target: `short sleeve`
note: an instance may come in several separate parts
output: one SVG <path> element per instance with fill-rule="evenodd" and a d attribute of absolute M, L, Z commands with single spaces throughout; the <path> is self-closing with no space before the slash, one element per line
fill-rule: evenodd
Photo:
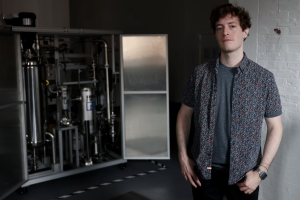
<path fill-rule="evenodd" d="M 182 96 L 182 103 L 189 107 L 194 107 L 195 99 L 194 100 L 195 90 L 195 69 L 191 74 L 189 79 L 186 83 Z"/>
<path fill-rule="evenodd" d="M 265 115 L 263 115 L 267 118 L 270 118 L 278 116 L 282 114 L 282 109 L 279 92 L 275 80 L 273 73 L 268 80 L 267 93 L 266 107 L 265 111 Z"/>

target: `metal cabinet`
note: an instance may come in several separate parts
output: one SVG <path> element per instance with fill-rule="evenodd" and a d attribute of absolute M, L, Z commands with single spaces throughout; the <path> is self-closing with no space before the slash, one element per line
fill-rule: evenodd
<path fill-rule="evenodd" d="M 170 159 L 169 134 L 169 115 L 168 62 L 167 35 L 123 35 L 117 31 L 86 30 L 80 29 L 49 29 L 18 27 L 12 27 L 12 31 L 0 32 L 0 63 L 1 69 L 0 80 L 0 157 L 1 167 L 0 198 L 3 198 L 13 191 L 20 187 L 25 187 L 42 182 L 127 162 L 127 159 Z M 53 43 L 36 48 L 36 56 L 42 56 L 38 61 L 44 60 L 48 65 L 51 59 L 44 53 L 50 49 L 55 49 L 59 46 L 60 38 L 66 38 L 68 43 L 86 51 L 78 53 L 62 54 L 59 50 L 53 54 L 54 64 L 46 70 L 47 74 L 45 79 L 54 76 L 56 87 L 64 91 L 54 93 L 57 94 L 53 101 L 40 109 L 44 112 L 50 104 L 56 113 L 53 117 L 54 124 L 53 129 L 48 135 L 53 136 L 52 145 L 48 144 L 50 140 L 46 140 L 45 145 L 53 150 L 46 152 L 45 147 L 30 143 L 31 129 L 28 129 L 28 109 L 25 104 L 41 106 L 32 102 L 34 98 L 26 97 L 28 78 L 23 70 L 24 66 L 22 43 L 23 33 L 33 33 L 37 35 L 37 42 L 41 38 L 52 38 Z M 62 117 L 68 115 L 72 119 L 72 112 L 68 111 L 64 103 L 72 98 L 66 96 L 66 88 L 75 87 L 79 89 L 89 87 L 101 87 L 106 95 L 106 102 L 100 94 L 97 103 L 86 102 L 89 111 L 97 108 L 97 121 L 105 112 L 103 107 L 109 108 L 105 119 L 109 124 L 110 128 L 108 132 L 99 123 L 93 127 L 93 133 L 87 136 L 89 128 L 84 129 L 80 128 L 83 123 L 66 127 L 62 126 Z M 88 50 L 87 44 L 91 45 L 94 36 L 99 41 L 108 38 L 107 47 L 105 53 L 109 50 L 110 54 L 106 54 L 102 68 L 106 70 L 111 69 L 111 75 L 95 75 L 95 70 L 97 66 L 94 61 L 88 59 L 98 58 L 93 51 Z M 99 140 L 109 136 L 115 134 L 115 139 L 119 138 L 120 144 L 105 140 L 103 144 L 108 146 L 105 151 L 106 158 L 98 162 L 82 163 L 80 160 L 87 156 L 90 150 L 98 155 L 103 146 L 99 147 Z M 29 162 L 38 151 L 44 153 L 40 161 L 35 161 L 34 167 L 40 163 L 43 170 L 32 169 Z M 82 80 L 79 73 L 85 70 L 90 74 L 92 68 L 94 73 L 92 80 Z M 45 139 L 45 130 L 50 130 L 50 125 L 44 116 L 42 125 L 43 138 Z M 77 42 L 72 42 L 73 37 L 79 37 L 82 42 L 78 47 Z M 68 72 L 72 70 L 78 71 L 78 76 L 72 76 Z M 120 115 L 115 113 L 118 103 L 120 108 Z M 33 154 L 28 153 L 32 148 L 36 150 Z M 39 74 L 29 78 L 36 80 Z M 81 100 L 85 97 L 79 97 L 71 100 Z M 46 102 L 49 96 L 45 95 L 45 99 L 41 103 Z M 85 107 L 85 102 L 77 105 Z M 87 97 L 95 100 L 92 94 Z M 44 85 L 42 95 L 46 94 Z M 118 131 L 114 126 L 119 123 Z M 109 101 L 109 96 L 116 99 Z M 38 84 L 46 84 L 47 80 Z M 120 51 L 120 56 L 114 53 Z M 39 51 L 43 47 L 46 51 Z M 49 91 L 54 92 L 52 86 Z M 65 164 L 70 166 L 64 169 Z M 54 71 L 49 72 L 53 67 Z M 110 90 L 113 85 L 114 89 Z"/>
<path fill-rule="evenodd" d="M 123 147 L 124 145 L 123 155 L 125 159 L 170 159 L 169 142 L 169 114 L 168 77 L 168 66 L 167 35 L 121 35 L 121 62 L 122 104 L 122 113 L 123 135 Z"/>
<path fill-rule="evenodd" d="M 0 78 L 0 150 L 0 157 L 1 169 L 0 175 L 1 179 L 0 184 L 0 198 L 3 198 L 18 188 L 28 180 L 26 157 L 25 120 L 25 107 L 23 95 L 22 75 L 20 66 L 21 62 L 20 63 L 19 35 L 12 33 L 0 33 L 0 65 L 1 69 Z"/>

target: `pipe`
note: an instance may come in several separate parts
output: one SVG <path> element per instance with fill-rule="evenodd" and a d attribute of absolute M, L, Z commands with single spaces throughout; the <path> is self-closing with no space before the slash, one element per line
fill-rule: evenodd
<path fill-rule="evenodd" d="M 109 84 L 109 80 L 108 71 L 109 67 L 107 66 L 105 67 L 106 73 L 106 88 L 107 104 L 107 117 L 109 124 L 111 120 L 109 119 L 111 119 L 110 116 L 110 97 Z"/>
<path fill-rule="evenodd" d="M 108 53 L 107 52 L 108 46 L 106 41 L 102 39 L 95 41 L 98 42 L 102 42 L 104 44 L 105 50 L 105 66 L 108 66 Z"/>
<path fill-rule="evenodd" d="M 98 140 L 96 134 L 94 137 L 94 155 L 98 155 L 99 154 L 98 147 Z"/>
<path fill-rule="evenodd" d="M 37 54 L 38 60 L 39 62 L 40 60 L 40 56 L 39 49 L 40 51 L 39 42 L 38 34 L 36 34 L 36 42 L 35 46 L 36 50 L 35 48 Z"/>
<path fill-rule="evenodd" d="M 46 132 L 46 135 L 49 135 L 51 138 L 52 144 L 52 148 L 53 160 L 53 164 L 56 164 L 56 150 L 55 139 L 54 135 L 50 134 L 52 133 Z"/>
<path fill-rule="evenodd" d="M 43 98 L 43 112 L 44 116 L 43 131 L 45 133 L 47 132 L 47 113 L 46 98 L 47 97 L 46 92 L 45 86 L 46 85 L 42 84 L 42 93 L 44 94 L 42 100 Z M 44 157 L 43 156 L 44 160 L 45 162 L 46 154 L 46 146 L 43 147 Z M 47 134 L 43 134 L 43 141 L 46 141 L 46 135 Z"/>
<path fill-rule="evenodd" d="M 105 153 L 105 145 L 104 136 L 101 131 L 101 127 L 98 132 L 98 144 L 99 146 L 98 150 L 100 159 L 102 155 L 103 154 Z"/>
<path fill-rule="evenodd" d="M 108 71 L 109 67 L 108 60 L 107 46 L 107 42 L 104 40 L 100 39 L 100 40 L 95 41 L 98 42 L 102 42 L 104 44 L 105 52 L 105 62 L 106 78 L 106 85 L 107 95 L 106 93 L 107 99 L 107 115 L 108 121 L 110 124 L 110 118 L 111 120 L 110 113 L 110 97 L 109 92 L 110 94 L 109 89 L 109 78 Z"/>
<path fill-rule="evenodd" d="M 56 110 L 57 108 L 56 117 L 57 115 L 56 121 L 56 125 L 58 126 L 60 125 L 61 113 L 61 105 L 62 107 L 60 100 L 59 94 L 57 90 L 56 101 Z M 56 85 L 57 89 L 58 89 L 61 83 L 60 76 L 60 72 L 59 63 L 58 59 L 55 60 L 56 72 Z"/>
<path fill-rule="evenodd" d="M 90 156 L 90 147 L 89 142 L 90 128 L 89 121 L 85 121 L 84 124 L 85 124 L 85 128 L 86 142 L 86 160 L 85 165 L 88 166 L 93 164 Z"/>
<path fill-rule="evenodd" d="M 95 89 L 96 87 L 96 80 L 97 82 L 96 77 L 96 65 L 94 59 L 92 64 L 93 72 L 93 77 L 92 78 L 94 82 L 95 80 L 94 84 Z"/>
<path fill-rule="evenodd" d="M 33 148 L 33 159 L 32 157 L 33 163 L 33 171 L 37 171 L 38 167 L 37 159 L 36 154 L 36 148 Z"/>
<path fill-rule="evenodd" d="M 112 143 L 115 143 L 115 135 L 116 135 L 114 127 L 115 118 L 116 116 L 114 112 L 114 108 L 115 102 L 114 103 L 115 96 L 115 92 L 117 81 L 117 75 L 115 75 L 115 80 L 113 86 L 111 98 L 111 125 L 110 123 L 111 128 L 111 132 L 110 132 L 112 139 Z"/>

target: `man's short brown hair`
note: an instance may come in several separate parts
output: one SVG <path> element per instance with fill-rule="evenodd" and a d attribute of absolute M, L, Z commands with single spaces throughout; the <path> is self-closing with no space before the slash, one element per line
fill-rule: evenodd
<path fill-rule="evenodd" d="M 230 4 L 226 4 L 219 6 L 212 10 L 210 17 L 211 23 L 211 27 L 215 34 L 216 28 L 216 22 L 221 18 L 223 18 L 230 14 L 233 16 L 234 16 L 238 17 L 240 24 L 241 27 L 243 31 L 246 29 L 251 27 L 251 18 L 248 11 L 244 8 L 236 5 L 233 5 L 229 3 Z"/>

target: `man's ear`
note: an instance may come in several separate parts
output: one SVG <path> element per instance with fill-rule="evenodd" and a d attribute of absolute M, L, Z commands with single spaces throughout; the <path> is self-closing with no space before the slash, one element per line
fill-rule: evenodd
<path fill-rule="evenodd" d="M 243 31 L 244 33 L 244 38 L 246 38 L 247 37 L 249 32 L 249 28 L 248 28 Z"/>

